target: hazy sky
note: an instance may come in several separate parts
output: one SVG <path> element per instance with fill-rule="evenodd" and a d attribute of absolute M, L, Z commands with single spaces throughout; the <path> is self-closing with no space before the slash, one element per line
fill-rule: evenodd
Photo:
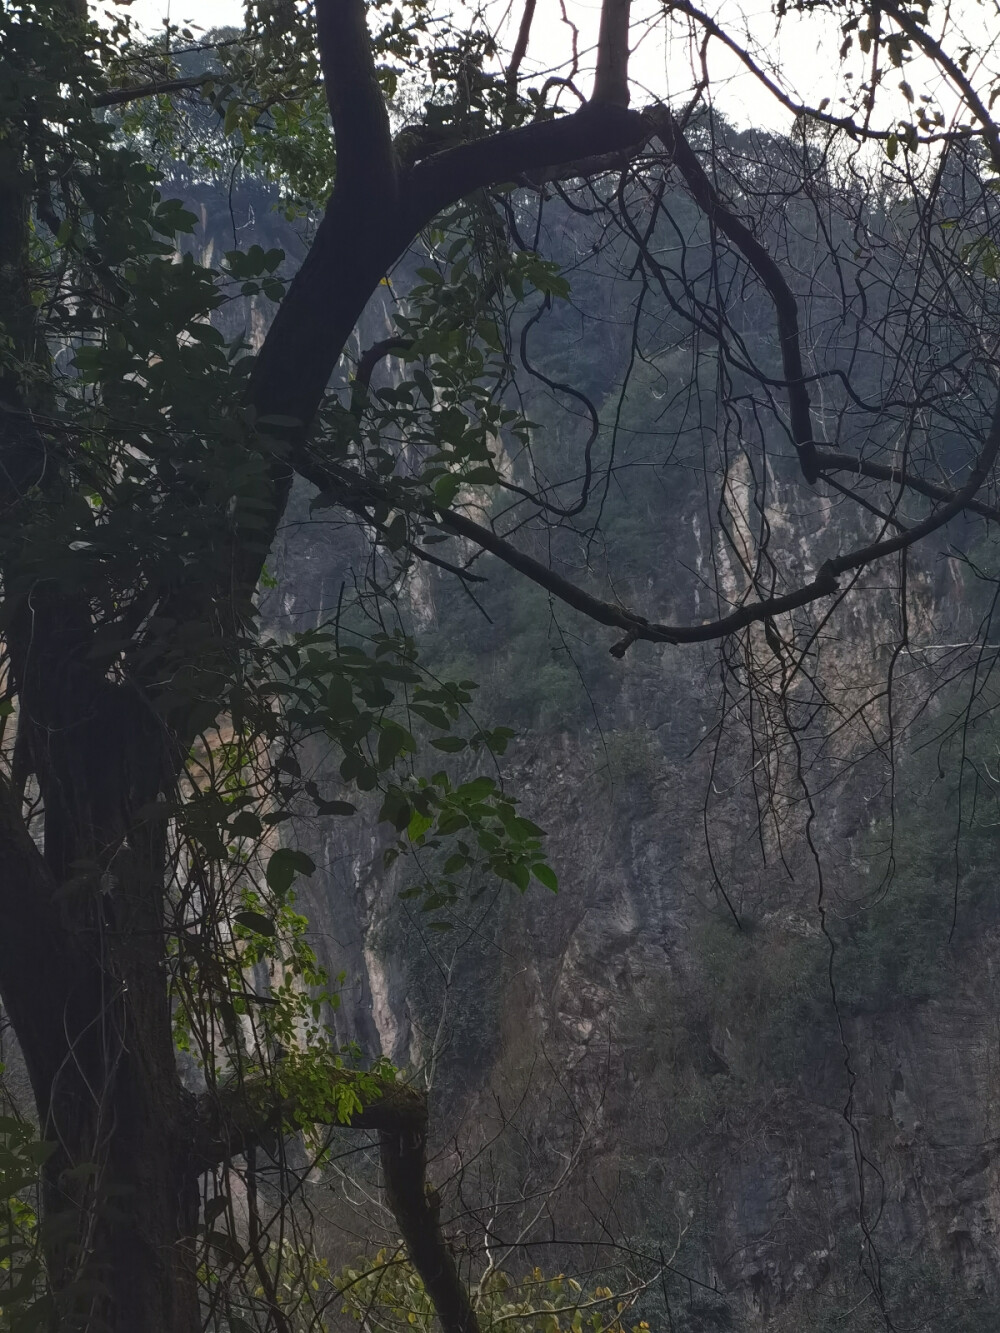
<path fill-rule="evenodd" d="M 838 55 L 841 38 L 836 21 L 826 15 L 788 16 L 777 29 L 769 0 L 702 0 L 702 7 L 736 38 L 748 32 L 754 45 L 782 74 L 781 81 L 787 90 L 814 104 L 828 96 L 833 111 L 851 82 L 844 77 L 864 78 L 864 67 L 842 67 Z M 634 0 L 633 15 L 640 25 L 646 20 L 649 31 L 632 58 L 632 76 L 636 87 L 635 101 L 639 106 L 653 94 L 681 106 L 690 91 L 700 53 L 675 21 L 666 40 L 659 0 Z M 731 120 L 777 129 L 787 129 L 791 116 L 730 53 L 715 39 L 707 47 L 713 101 Z M 241 21 L 242 7 L 238 0 L 135 0 L 128 11 L 150 30 L 160 28 L 167 13 L 174 24 L 206 28 Z M 526 67 L 556 69 L 570 56 L 570 31 L 561 18 L 561 0 L 539 0 Z M 1000 23 L 995 12 L 996 0 L 981 6 L 973 0 L 958 0 L 949 7 L 953 23 L 964 24 L 971 42 L 978 50 L 982 68 L 999 68 Z M 566 13 L 580 31 L 580 54 L 593 47 L 600 7 L 600 0 L 563 0 Z M 894 71 L 885 83 L 884 125 L 906 114 L 906 104 L 896 87 L 902 77 Z M 929 72 L 915 64 L 905 74 L 914 92 L 942 93 L 939 85 L 929 80 Z M 512 10 L 515 23 L 521 6 L 516 0 L 493 0 L 498 18 Z M 950 116 L 954 107 L 944 95 L 941 108 Z M 581 77 L 582 91 L 587 92 L 586 77 Z M 992 23 L 985 17 L 992 8 Z"/>

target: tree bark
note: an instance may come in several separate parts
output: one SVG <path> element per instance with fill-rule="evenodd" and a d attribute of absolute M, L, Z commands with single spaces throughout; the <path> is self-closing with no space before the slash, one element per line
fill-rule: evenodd
<path fill-rule="evenodd" d="M 8 633 L 20 703 L 19 731 L 45 807 L 45 847 L 39 850 L 22 822 L 17 794 L 5 786 L 0 803 L 0 840 L 7 854 L 0 886 L 0 906 L 6 923 L 0 946 L 0 986 L 31 1077 L 43 1138 L 56 1146 L 43 1171 L 43 1244 L 56 1324 L 59 1330 L 140 1329 L 158 1333 L 192 1333 L 199 1325 L 193 1238 L 197 1222 L 196 1177 L 188 1162 L 194 1109 L 177 1076 L 167 996 L 163 882 L 166 828 L 141 812 L 165 787 L 164 738 L 157 718 L 128 688 L 104 680 L 84 654 L 88 638 L 73 641 L 78 624 L 61 597 L 45 586 L 36 589 L 31 622 L 16 615 Z"/>
<path fill-rule="evenodd" d="M 197 1178 L 186 1169 L 185 1125 L 190 1118 L 175 1076 L 172 1048 L 167 1062 L 150 1054 L 149 1023 L 125 999 L 103 1010 L 114 1024 L 102 1023 L 108 1060 L 88 1059 L 86 1069 L 63 1069 L 47 1105 L 43 1132 L 59 1146 L 46 1165 L 43 1186 L 45 1258 L 54 1301 L 56 1327 L 62 1331 L 143 1330 L 152 1333 L 194 1333 L 200 1326 L 194 1238 L 198 1219 Z M 131 1042 L 120 1038 L 129 1027 L 135 1032 Z M 91 1077 L 104 1078 L 103 1086 L 91 1084 Z"/>
<path fill-rule="evenodd" d="M 43 1246 L 54 1309 L 54 1326 L 61 1330 L 142 1329 L 157 1333 L 191 1333 L 199 1327 L 193 1244 L 197 1218 L 196 1177 L 189 1161 L 194 1106 L 177 1079 L 163 968 L 162 927 L 146 933 L 136 923 L 157 893 L 138 873 L 123 874 L 103 907 L 108 919 L 82 930 L 83 895 L 95 906 L 101 894 L 100 880 L 56 884 L 5 791 L 0 806 L 0 841 L 5 853 L 0 902 L 5 922 L 0 954 L 4 1002 L 23 1052 L 36 1099 L 42 1137 L 56 1146 L 43 1171 Z M 127 920 L 130 899 L 137 911 Z"/>

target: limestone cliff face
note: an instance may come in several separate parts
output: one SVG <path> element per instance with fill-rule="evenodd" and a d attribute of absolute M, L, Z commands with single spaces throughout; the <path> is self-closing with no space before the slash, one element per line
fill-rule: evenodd
<path fill-rule="evenodd" d="M 969 806 L 955 801 L 962 754 L 927 741 L 959 705 L 951 689 L 982 608 L 956 554 L 983 541 L 975 527 L 959 523 L 907 568 L 907 645 L 900 651 L 898 569 L 867 574 L 828 621 L 800 622 L 776 644 L 755 630 L 752 656 L 729 649 L 633 646 L 621 663 L 607 656 L 612 637 L 576 619 L 486 561 L 485 622 L 438 572 L 414 570 L 401 609 L 438 673 L 481 681 L 480 716 L 519 731 L 503 775 L 547 832 L 561 892 L 500 890 L 458 910 L 449 932 L 437 932 L 399 895 L 404 871 L 382 872 L 383 835 L 373 817 L 307 824 L 295 833 L 320 868 L 301 893 L 320 955 L 342 982 L 339 1033 L 416 1071 L 433 1089 L 441 1176 L 457 1201 L 454 1231 L 563 1241 L 556 1254 L 579 1267 L 592 1252 L 569 1241 L 617 1241 L 665 1274 L 646 1298 L 659 1326 L 672 1329 L 869 1330 L 893 1325 L 965 1333 L 992 1328 L 1000 1281 L 997 1076 L 1000 1072 L 995 965 L 1000 919 L 989 816 L 951 852 Z M 691 369 L 685 352 L 666 353 L 661 380 L 639 381 L 633 445 L 622 444 L 599 536 L 560 530 L 537 553 L 657 619 L 694 623 L 741 596 L 763 540 L 795 581 L 874 527 L 803 484 L 779 450 L 743 449 L 710 385 L 696 389 L 703 411 L 693 436 L 683 417 L 661 423 L 656 402 Z M 354 529 L 334 529 L 298 494 L 270 569 L 279 582 L 265 615 L 278 632 L 322 623 L 364 570 L 368 550 Z M 594 323 L 565 314 L 552 350 L 600 400 L 623 367 L 628 295 L 593 282 Z M 571 461 L 585 431 L 542 400 L 530 403 L 540 453 Z M 316 748 L 308 764 L 336 782 L 327 754 Z M 986 708 L 976 744 L 993 753 Z M 552 1249 L 528 1253 L 550 1266 Z"/>
<path fill-rule="evenodd" d="M 948 848 L 954 812 L 916 760 L 898 752 L 894 878 L 884 879 L 889 831 L 888 752 L 871 745 L 872 730 L 884 735 L 884 705 L 852 714 L 884 677 L 890 653 L 885 600 L 874 586 L 842 609 L 821 662 L 824 686 L 839 694 L 840 717 L 806 735 L 802 779 L 789 738 L 771 717 L 773 749 L 753 747 L 742 705 L 727 704 L 717 650 L 636 645 L 620 664 L 607 657 L 603 631 L 576 652 L 583 685 L 557 640 L 523 679 L 516 614 L 493 649 L 472 646 L 466 620 L 450 628 L 451 595 L 439 577 L 421 576 L 419 618 L 434 662 L 445 650 L 485 681 L 483 708 L 502 710 L 512 680 L 521 734 L 504 771 L 530 816 L 546 828 L 561 893 L 501 891 L 487 912 L 472 907 L 448 934 L 434 934 L 397 896 L 401 880 L 380 870 L 381 834 L 371 821 L 302 834 L 321 868 L 305 893 L 316 940 L 332 970 L 345 975 L 340 1030 L 370 1051 L 383 1051 L 433 1081 L 446 1176 L 499 1135 L 500 1175 L 525 1194 L 561 1181 L 549 1205 L 556 1232 L 578 1237 L 583 1214 L 646 1254 L 664 1254 L 718 1296 L 671 1279 L 677 1328 L 876 1328 L 881 1314 L 865 1273 L 873 1276 L 891 1311 L 947 1309 L 971 1322 L 996 1294 L 1000 1276 L 995 948 L 1000 932 L 993 888 L 972 890 L 963 871 L 957 929 L 950 944 L 952 881 L 936 869 Z M 960 635 L 962 582 L 951 562 L 930 556 L 912 571 L 906 717 L 933 691 L 935 650 Z M 331 610 L 351 551 L 319 528 L 301 527 L 279 555 L 288 624 Z M 690 569 L 710 558 L 683 491 L 666 507 L 673 548 L 652 554 Z M 801 529 L 802 489 L 789 480 L 773 511 L 792 536 Z M 677 585 L 650 613 L 678 618 L 696 613 L 697 587 Z M 816 521 L 803 560 L 816 558 Z M 928 1324 L 970 1331 L 987 1323 Z M 531 1162 L 515 1146 L 530 1138 Z"/>

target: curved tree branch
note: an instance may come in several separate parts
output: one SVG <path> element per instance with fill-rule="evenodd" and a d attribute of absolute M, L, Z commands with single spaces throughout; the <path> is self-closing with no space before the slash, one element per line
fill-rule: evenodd
<path fill-rule="evenodd" d="M 728 48 L 747 69 L 775 98 L 782 105 L 795 116 L 807 116 L 810 120 L 843 131 L 855 141 L 867 140 L 884 142 L 898 133 L 895 128 L 875 129 L 857 121 L 851 116 L 839 116 L 821 108 L 807 105 L 792 97 L 772 79 L 743 46 L 738 42 L 709 15 L 688 0 L 672 0 L 671 12 L 687 15 Z M 973 131 L 965 126 L 951 130 L 918 135 L 917 142 L 922 143 L 954 142 L 969 138 Z"/>
<path fill-rule="evenodd" d="M 818 478 L 816 459 L 816 438 L 802 360 L 799 332 L 797 302 L 779 266 L 748 228 L 724 203 L 667 107 L 661 106 L 647 110 L 646 115 L 683 177 L 692 195 L 711 223 L 739 249 L 765 286 L 775 306 L 783 368 L 789 397 L 791 435 L 798 452 L 803 475 L 812 485 Z"/>
<path fill-rule="evenodd" d="M 379 84 L 367 22 L 365 0 L 316 0 L 317 41 L 336 143 L 338 183 L 341 189 L 374 193 L 386 204 L 395 193 L 396 165 L 388 113 Z"/>
<path fill-rule="evenodd" d="M 882 0 L 881 8 L 890 15 L 908 37 L 953 80 L 965 101 L 980 123 L 994 170 L 1000 173 L 1000 130 L 989 109 L 978 94 L 974 85 L 959 63 L 947 54 L 941 45 L 917 20 L 914 15 L 892 0 Z"/>
<path fill-rule="evenodd" d="M 390 336 L 376 342 L 367 348 L 359 358 L 354 378 L 354 389 L 367 396 L 370 386 L 371 379 L 378 362 L 388 356 L 405 351 L 412 345 L 412 339 L 396 336 Z"/>
<path fill-rule="evenodd" d="M 949 504 L 955 499 L 957 492 L 913 474 L 902 468 L 883 464 L 851 455 L 822 449 L 817 454 L 817 468 L 821 475 L 843 472 L 894 483 L 940 503 Z M 965 505 L 966 510 L 992 521 L 1000 521 L 1000 507 L 972 498 Z"/>
<path fill-rule="evenodd" d="M 520 67 L 526 53 L 536 6 L 536 0 L 526 0 L 517 35 L 505 73 L 506 96 L 508 108 L 512 107 L 517 97 L 517 84 Z"/>
<path fill-rule="evenodd" d="M 995 466 L 1000 448 L 1000 403 L 999 399 L 984 445 L 967 481 L 941 507 L 913 526 L 824 562 L 811 581 L 785 594 L 740 605 L 727 615 L 699 625 L 675 625 L 653 622 L 635 612 L 592 595 L 515 546 L 506 539 L 457 510 L 439 507 L 425 500 L 413 506 L 423 517 L 448 532 L 473 542 L 595 622 L 626 631 L 625 638 L 611 648 L 612 655 L 621 656 L 637 640 L 675 644 L 707 642 L 725 638 L 749 626 L 805 606 L 838 592 L 838 578 L 914 545 L 970 507 Z M 383 486 L 343 468 L 298 455 L 294 467 L 330 500 L 367 518 L 367 508 L 374 501 L 396 505 L 405 504 L 405 492 L 390 492 Z"/>
<path fill-rule="evenodd" d="M 413 1263 L 435 1307 L 445 1333 L 480 1333 L 478 1320 L 441 1227 L 438 1196 L 427 1180 L 428 1105 L 425 1093 L 411 1085 L 384 1078 L 378 1097 L 353 1114 L 347 1128 L 377 1131 L 387 1199 Z M 244 1087 L 204 1095 L 198 1100 L 189 1169 L 198 1175 L 226 1160 L 251 1151 L 265 1137 L 278 1133 L 297 1121 L 297 1107 L 292 1098 L 273 1106 L 255 1104 L 255 1087 Z M 338 1106 L 332 1101 L 327 1113 L 311 1116 L 319 1124 L 339 1124 Z M 262 1085 L 258 1092 L 265 1097 L 268 1089 Z"/>
<path fill-rule="evenodd" d="M 422 160 L 398 178 L 398 200 L 373 189 L 360 192 L 349 187 L 342 169 L 312 246 L 277 311 L 254 365 L 250 397 L 259 417 L 279 417 L 305 425 L 312 420 L 345 345 L 378 282 L 421 229 L 446 208 L 477 189 L 514 180 L 530 171 L 625 149 L 637 150 L 649 135 L 643 116 L 620 107 L 586 105 L 574 114 L 553 122 L 540 122 L 448 149 Z M 342 127 L 337 154 L 359 155 L 366 138 L 362 122 L 359 145 L 349 145 L 356 128 L 348 117 Z M 326 10 L 356 0 L 323 0 Z"/>
<path fill-rule="evenodd" d="M 410 173 L 407 195 L 408 220 L 414 235 L 431 219 L 452 204 L 476 190 L 521 178 L 533 172 L 626 151 L 637 151 L 647 139 L 650 131 L 641 114 L 611 103 L 590 103 L 569 115 L 555 120 L 538 122 L 457 146 L 423 159 Z"/>

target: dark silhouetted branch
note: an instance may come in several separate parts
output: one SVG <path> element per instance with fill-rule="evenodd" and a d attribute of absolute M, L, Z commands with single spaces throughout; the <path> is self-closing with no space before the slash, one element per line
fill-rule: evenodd
<path fill-rule="evenodd" d="M 200 88 L 213 77 L 207 74 L 167 80 L 155 80 L 142 84 L 110 90 L 94 97 L 89 104 L 96 108 L 112 107 L 153 96 Z"/>
<path fill-rule="evenodd" d="M 885 13 L 889 14 L 907 36 L 941 69 L 945 71 L 959 90 L 967 105 L 973 112 L 981 125 L 983 137 L 988 147 L 994 171 L 1000 172 L 1000 132 L 990 110 L 979 95 L 974 85 L 961 65 L 946 52 L 939 41 L 930 34 L 917 20 L 913 13 L 891 0 L 884 0 L 881 7 Z"/>
<path fill-rule="evenodd" d="M 517 84 L 520 67 L 527 50 L 531 28 L 536 7 L 536 0 L 525 0 L 525 6 L 522 14 L 517 36 L 505 74 L 508 107 L 515 102 L 517 94 Z"/>
<path fill-rule="evenodd" d="M 365 0 L 317 0 L 315 7 L 318 46 L 336 142 L 338 182 L 341 188 L 371 193 L 388 204 L 395 192 L 396 166 L 388 113 L 378 80 L 367 24 Z"/>
<path fill-rule="evenodd" d="M 617 657 L 638 640 L 676 644 L 719 641 L 749 626 L 805 606 L 838 592 L 838 578 L 915 545 L 968 507 L 993 471 L 1000 448 L 1000 406 L 998 402 L 984 446 L 966 482 L 941 507 L 912 527 L 824 562 L 811 581 L 785 594 L 740 605 L 727 615 L 699 625 L 671 625 L 653 622 L 627 608 L 596 598 L 488 528 L 456 510 L 441 508 L 426 500 L 414 507 L 425 519 L 487 551 L 593 621 L 625 631 L 625 638 L 610 650 Z M 376 500 L 398 506 L 406 501 L 400 493 L 390 494 L 383 486 L 344 469 L 300 457 L 295 468 L 334 502 L 366 517 L 366 507 Z"/>
<path fill-rule="evenodd" d="M 845 472 L 878 480 L 892 482 L 940 503 L 951 503 L 958 492 L 929 481 L 901 468 L 882 464 L 850 455 L 821 449 L 817 454 L 817 467 L 821 475 L 838 472 Z M 967 512 L 974 513 L 992 521 L 1000 521 L 1000 507 L 972 498 L 965 505 Z"/>
<path fill-rule="evenodd" d="M 451 148 L 421 161 L 411 172 L 409 195 L 410 215 L 418 230 L 446 207 L 480 188 L 515 181 L 533 172 L 625 151 L 637 151 L 650 134 L 641 114 L 616 105 L 587 103 L 574 113 L 553 121 L 539 122 Z"/>
<path fill-rule="evenodd" d="M 728 48 L 775 98 L 795 116 L 805 116 L 813 121 L 845 132 L 854 140 L 871 140 L 884 142 L 898 134 L 898 128 L 875 129 L 850 116 L 839 116 L 819 107 L 810 106 L 793 98 L 772 79 L 743 46 L 738 42 L 709 15 L 688 0 L 672 0 L 671 8 L 674 13 L 687 15 Z M 951 130 L 917 135 L 917 141 L 923 143 L 950 142 L 968 139 L 972 131 L 966 127 L 956 127 Z"/>
<path fill-rule="evenodd" d="M 428 1113 L 426 1094 L 411 1085 L 387 1079 L 382 1082 L 379 1096 L 352 1116 L 348 1128 L 378 1132 L 386 1196 L 414 1266 L 432 1300 L 445 1333 L 479 1333 L 479 1323 L 441 1227 L 438 1196 L 427 1180 L 427 1147 Z M 250 1152 L 265 1138 L 298 1123 L 297 1106 L 290 1098 L 274 1106 L 260 1100 L 267 1090 L 246 1085 L 201 1096 L 198 1103 L 199 1123 L 193 1141 L 190 1169 L 199 1174 L 230 1158 Z M 328 1116 L 312 1114 L 317 1124 L 340 1124 L 336 1100 L 331 1100 Z"/>
<path fill-rule="evenodd" d="M 630 0 L 603 0 L 599 29 L 595 78 L 592 99 L 593 103 L 628 107 L 630 99 L 628 83 Z"/>
<path fill-rule="evenodd" d="M 377 364 L 386 357 L 407 350 L 411 345 L 412 339 L 398 337 L 388 337 L 373 344 L 362 353 L 359 359 L 354 379 L 354 388 L 366 396 L 369 390 L 372 375 Z"/>
<path fill-rule="evenodd" d="M 261 417 L 277 416 L 304 424 L 312 420 L 347 340 L 378 282 L 420 230 L 445 209 L 480 188 L 516 180 L 530 171 L 625 149 L 638 150 L 649 132 L 641 115 L 616 106 L 587 106 L 557 121 L 536 123 L 442 151 L 422 160 L 398 178 L 398 202 L 386 201 L 376 189 L 349 189 L 341 172 L 311 248 L 278 309 L 256 360 L 251 387 L 251 401 Z M 349 0 L 324 0 L 328 10 Z M 348 141 L 356 131 L 344 129 Z"/>
<path fill-rule="evenodd" d="M 796 300 L 778 265 L 748 228 L 722 200 L 668 109 L 663 105 L 646 111 L 647 116 L 684 179 L 692 195 L 711 223 L 739 249 L 765 286 L 775 306 L 783 368 L 788 390 L 792 439 L 798 451 L 801 468 L 807 481 L 814 484 L 818 477 L 816 462 L 816 441 L 802 361 Z"/>

